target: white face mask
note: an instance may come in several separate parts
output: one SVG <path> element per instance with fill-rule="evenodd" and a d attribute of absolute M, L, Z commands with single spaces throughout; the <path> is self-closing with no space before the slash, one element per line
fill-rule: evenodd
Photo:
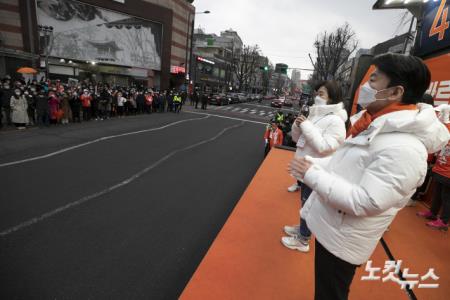
<path fill-rule="evenodd" d="M 314 100 L 315 105 L 325 105 L 327 104 L 327 100 L 326 100 L 319 96 L 316 96 Z"/>
<path fill-rule="evenodd" d="M 359 92 L 358 99 L 357 103 L 362 107 L 365 108 L 370 104 L 376 101 L 382 100 L 386 100 L 388 98 L 382 98 L 380 99 L 376 98 L 377 93 L 378 93 L 387 89 L 378 90 L 374 89 L 370 86 L 368 80 L 365 84 L 360 87 Z"/>
<path fill-rule="evenodd" d="M 375 101 L 376 101 L 375 95 L 376 95 L 378 91 L 370 87 L 368 80 L 365 84 L 360 87 L 359 92 L 358 100 L 357 102 L 361 107 L 365 108 L 370 104 Z"/>

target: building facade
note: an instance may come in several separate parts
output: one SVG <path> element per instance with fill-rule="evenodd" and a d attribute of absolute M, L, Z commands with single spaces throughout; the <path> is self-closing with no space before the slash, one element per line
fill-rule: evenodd
<path fill-rule="evenodd" d="M 233 70 L 233 58 L 241 52 L 243 43 L 237 32 L 230 29 L 223 31 L 219 35 L 212 33 L 206 33 L 201 29 L 196 29 L 194 34 L 193 59 L 193 67 L 191 73 L 192 83 L 198 88 L 205 90 L 216 92 L 225 92 L 233 89 L 236 85 L 236 79 Z"/>
<path fill-rule="evenodd" d="M 187 0 L 88 0 L 79 1 L 67 0 L 0 0 L 0 75 L 11 74 L 18 68 L 24 66 L 31 66 L 40 70 L 42 75 L 48 73 L 50 79 L 90 79 L 122 85 L 128 85 L 136 82 L 144 86 L 165 89 L 183 84 L 190 67 L 191 50 L 195 8 Z"/>

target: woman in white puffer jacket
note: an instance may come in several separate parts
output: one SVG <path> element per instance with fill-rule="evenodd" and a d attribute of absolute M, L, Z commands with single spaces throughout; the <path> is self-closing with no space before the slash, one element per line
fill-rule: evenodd
<path fill-rule="evenodd" d="M 292 140 L 297 143 L 296 157 L 304 157 L 307 155 L 311 157 L 319 158 L 328 156 L 335 152 L 338 147 L 344 142 L 346 135 L 345 123 L 347 119 L 347 113 L 341 100 L 341 90 L 335 81 L 326 81 L 318 84 L 316 90 L 315 104 L 310 109 L 309 117 L 301 116 L 297 118 L 292 127 Z M 300 217 L 300 224 L 291 226 L 285 226 L 284 231 L 288 236 L 282 237 L 281 241 L 283 245 L 291 249 L 307 252 L 309 251 L 309 242 L 311 234 L 305 221 Z M 299 182 L 298 184 L 301 188 L 301 201 L 303 207 L 312 191 L 307 185 Z M 287 189 L 291 191 L 297 187 L 290 187 L 291 188 Z"/>

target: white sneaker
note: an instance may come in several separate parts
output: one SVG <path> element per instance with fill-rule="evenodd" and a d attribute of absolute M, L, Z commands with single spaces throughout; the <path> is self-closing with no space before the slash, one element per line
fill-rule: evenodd
<path fill-rule="evenodd" d="M 309 245 L 308 241 L 302 240 L 295 237 L 282 237 L 281 241 L 284 246 L 288 248 L 293 250 L 297 250 L 301 252 L 309 252 Z"/>
<path fill-rule="evenodd" d="M 288 189 L 288 192 L 295 192 L 299 190 L 299 187 L 297 183 L 295 183 L 289 187 L 288 187 L 287 191 Z"/>
<path fill-rule="evenodd" d="M 286 234 L 292 237 L 296 237 L 298 236 L 300 232 L 300 225 L 295 225 L 291 226 L 285 225 L 283 229 Z"/>

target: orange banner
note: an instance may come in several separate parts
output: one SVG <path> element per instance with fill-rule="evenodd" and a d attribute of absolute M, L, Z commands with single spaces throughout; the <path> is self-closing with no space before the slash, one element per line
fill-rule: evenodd
<path fill-rule="evenodd" d="M 436 57 L 428 59 L 424 61 L 429 68 L 431 73 L 431 81 L 429 89 L 425 92 L 433 96 L 435 105 L 446 104 L 450 103 L 450 53 L 449 53 Z"/>
<path fill-rule="evenodd" d="M 375 65 L 371 65 L 361 81 L 360 84 L 355 92 L 351 113 L 351 115 L 354 115 L 357 111 L 357 103 L 359 95 L 359 90 L 361 86 L 369 80 L 370 76 L 375 69 Z"/>

